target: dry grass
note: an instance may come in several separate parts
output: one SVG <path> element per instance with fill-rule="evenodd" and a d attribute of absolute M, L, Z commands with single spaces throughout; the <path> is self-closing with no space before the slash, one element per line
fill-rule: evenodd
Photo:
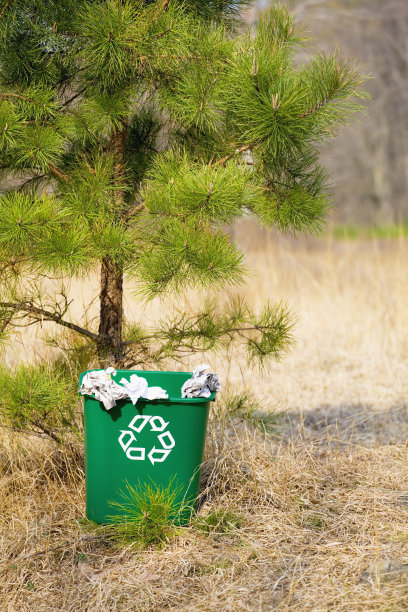
<path fill-rule="evenodd" d="M 234 425 L 214 417 L 210 427 L 204 475 L 202 516 L 222 508 L 241 516 L 240 525 L 227 531 L 219 530 L 207 534 L 192 525 L 161 550 L 138 551 L 107 542 L 102 535 L 85 530 L 80 521 L 84 514 L 84 486 L 81 454 L 74 447 L 63 456 L 51 446 L 38 447 L 38 441 L 4 433 L 0 457 L 1 558 L 0 609 L 10 612 L 40 611 L 237 611 L 292 610 L 335 611 L 408 610 L 408 498 L 406 409 L 403 396 L 408 375 L 407 346 L 408 308 L 408 242 L 310 242 L 295 245 L 289 241 L 268 239 L 251 244 L 242 227 L 237 238 L 249 246 L 249 262 L 257 273 L 247 289 L 256 301 L 285 298 L 299 315 L 297 346 L 284 362 L 276 364 L 264 378 L 247 370 L 242 360 L 212 359 L 212 364 L 231 385 L 260 390 L 277 409 L 289 411 L 282 438 L 265 438 L 240 422 Z"/>

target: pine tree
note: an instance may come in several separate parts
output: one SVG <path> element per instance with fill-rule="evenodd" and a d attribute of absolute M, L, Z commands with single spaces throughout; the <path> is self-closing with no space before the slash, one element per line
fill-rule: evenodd
<path fill-rule="evenodd" d="M 3 190 L 0 199 L 0 328 L 4 337 L 17 326 L 50 320 L 78 334 L 94 346 L 100 362 L 133 365 L 184 356 L 189 351 L 209 350 L 237 339 L 246 343 L 249 361 L 278 358 L 291 342 L 291 317 L 283 304 L 269 305 L 258 315 L 242 299 L 234 298 L 224 310 L 210 297 L 198 312 L 182 312 L 173 320 L 166 318 L 154 331 L 123 321 L 123 275 L 133 280 L 140 299 L 165 298 L 197 286 L 212 291 L 242 282 L 246 271 L 242 255 L 225 228 L 244 215 L 256 215 L 262 224 L 292 233 L 319 231 L 329 208 L 325 172 L 319 163 L 320 149 L 360 107 L 362 79 L 355 67 L 337 54 L 319 54 L 307 63 L 297 61 L 297 51 L 306 42 L 286 8 L 278 6 L 263 15 L 255 31 L 239 22 L 240 13 L 251 1 L 203 0 L 7 0 L 0 9 L 0 148 Z M 68 277 L 92 275 L 100 268 L 100 312 L 98 328 L 72 322 L 64 285 Z M 50 295 L 49 278 L 60 279 L 61 288 Z"/>

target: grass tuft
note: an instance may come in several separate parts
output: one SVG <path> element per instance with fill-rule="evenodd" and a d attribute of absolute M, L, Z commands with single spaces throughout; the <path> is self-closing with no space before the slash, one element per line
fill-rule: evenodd
<path fill-rule="evenodd" d="M 198 530 L 208 534 L 228 534 L 236 532 L 243 524 L 243 519 L 242 515 L 227 509 L 218 509 L 210 512 L 206 515 L 198 515 L 193 522 L 193 526 Z"/>

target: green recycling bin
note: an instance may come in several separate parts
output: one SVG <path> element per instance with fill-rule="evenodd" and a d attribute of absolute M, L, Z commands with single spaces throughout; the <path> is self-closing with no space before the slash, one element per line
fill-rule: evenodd
<path fill-rule="evenodd" d="M 132 373 L 145 378 L 149 386 L 160 386 L 167 391 L 169 398 L 151 401 L 140 398 L 135 405 L 128 399 L 118 401 L 116 406 L 108 411 L 92 396 L 84 395 L 86 494 L 86 512 L 89 519 L 97 523 L 109 523 L 114 515 L 120 514 L 120 510 L 111 505 L 110 501 L 123 501 L 121 494 L 127 483 L 134 487 L 144 483 L 167 487 L 171 483 L 178 492 L 178 502 L 187 508 L 181 515 L 180 522 L 187 522 L 195 505 L 200 483 L 200 466 L 202 462 L 210 403 L 215 397 L 215 392 L 208 398 L 181 398 L 181 387 L 193 374 L 188 372 L 175 372 L 118 370 L 111 378 L 118 383 L 123 378 L 129 380 Z M 83 378 L 87 372 L 83 372 L 80 377 L 80 387 Z"/>

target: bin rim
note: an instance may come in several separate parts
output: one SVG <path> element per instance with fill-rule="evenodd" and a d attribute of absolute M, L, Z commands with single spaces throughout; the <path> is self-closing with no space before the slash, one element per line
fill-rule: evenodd
<path fill-rule="evenodd" d="M 191 404 L 205 403 L 209 401 L 215 401 L 216 397 L 216 391 L 206 398 L 194 398 L 170 397 L 163 399 L 148 400 L 144 398 L 140 398 L 137 403 L 141 402 L 150 404 L 161 403 L 171 404 L 178 403 L 193 403 Z M 138 374 L 148 373 L 177 374 L 188 374 L 193 375 L 193 372 L 183 372 L 159 370 L 141 370 L 121 369 L 117 369 L 116 374 L 131 372 Z M 82 380 L 87 373 L 97 371 L 105 371 L 107 368 L 94 368 L 80 373 L 79 380 L 79 387 L 81 386 Z M 94 394 L 90 395 L 84 395 L 79 392 L 80 397 L 96 399 L 95 398 Z M 118 400 L 118 402 L 126 401 L 130 401 L 130 398 L 122 400 Z"/>

